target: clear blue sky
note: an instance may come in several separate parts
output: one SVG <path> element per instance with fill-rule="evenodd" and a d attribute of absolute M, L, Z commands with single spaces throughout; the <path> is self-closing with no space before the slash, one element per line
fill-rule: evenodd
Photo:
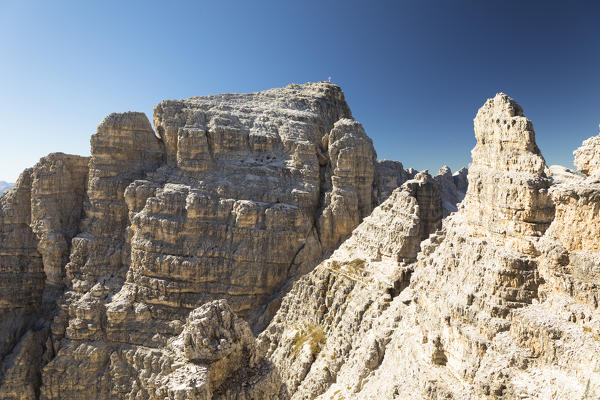
<path fill-rule="evenodd" d="M 435 170 L 446 163 L 454 170 L 468 163 L 474 142 L 472 119 L 485 100 L 501 90 L 519 101 L 536 129 L 538 143 L 548 163 L 572 166 L 572 152 L 584 138 L 597 134 L 600 121 L 600 7 L 596 1 L 399 1 L 381 2 L 351 1 L 187 1 L 46 1 L 0 0 L 0 180 L 14 181 L 22 169 L 32 165 L 42 156 L 53 151 L 89 155 L 89 137 L 106 114 L 130 110 L 143 111 L 151 118 L 153 105 L 164 99 L 181 98 L 215 93 L 256 91 L 293 83 L 325 80 L 329 77 L 342 87 L 354 115 L 374 141 L 379 158 L 400 160 L 408 167 Z"/>

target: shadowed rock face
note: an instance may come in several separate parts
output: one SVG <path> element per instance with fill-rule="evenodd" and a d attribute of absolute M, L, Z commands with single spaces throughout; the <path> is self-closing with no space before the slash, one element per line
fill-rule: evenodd
<path fill-rule="evenodd" d="M 0 397 L 12 396 L 23 385 L 42 398 L 127 398 L 134 395 L 149 398 L 252 398 L 277 398 L 278 393 L 265 391 L 277 380 L 268 361 L 252 356 L 254 341 L 247 325 L 240 329 L 234 311 L 259 330 L 266 325 L 278 307 L 280 296 L 294 278 L 312 269 L 324 255 L 332 252 L 373 209 L 375 150 L 361 125 L 353 119 L 340 88 L 328 83 L 310 83 L 250 94 L 208 96 L 179 101 L 165 101 L 155 107 L 156 135 L 144 113 L 109 114 L 92 138 L 90 159 L 52 155 L 24 174 L 15 189 L 2 196 L 3 264 L 0 290 L 4 290 L 0 355 L 5 359 L 0 375 Z M 214 312 L 198 309 L 217 299 L 227 299 L 226 307 L 219 303 L 222 326 L 213 334 L 231 344 L 236 351 L 220 350 L 206 359 L 198 345 L 211 338 L 207 329 L 191 334 L 197 327 L 192 309 L 207 317 Z M 168 345 L 182 335 L 184 354 Z M 204 377 L 195 385 L 187 375 L 197 373 Z M 23 365 L 31 365 L 26 375 L 19 372 Z"/>
<path fill-rule="evenodd" d="M 68 259 L 72 238 L 78 234 L 88 170 L 88 158 L 57 153 L 53 153 L 41 159 L 33 168 L 24 170 L 14 188 L 0 196 L 0 361 L 0 398 L 20 398 L 22 392 L 26 398 L 33 398 L 39 385 L 39 370 L 45 348 L 48 327 L 56 306 L 56 302 L 66 284 L 64 266 Z"/>
<path fill-rule="evenodd" d="M 553 184 L 544 173 L 545 163 L 535 143 L 533 128 L 516 101 L 501 93 L 480 108 L 474 122 L 477 141 L 469 171 L 467 193 L 457 212 L 445 219 L 442 228 L 415 247 L 416 227 L 422 224 L 414 205 L 419 196 L 409 197 L 398 189 L 354 230 L 353 234 L 331 257 L 296 283 L 268 328 L 259 337 L 260 348 L 279 369 L 290 398 L 454 398 L 458 399 L 505 398 L 594 398 L 600 394 L 600 370 L 594 361 L 600 358 L 597 270 L 598 263 L 598 191 L 596 178 L 573 178 L 564 184 Z M 406 254 L 407 249 L 415 249 L 411 259 L 393 254 Z M 376 238 L 377 245 L 365 246 L 368 236 Z"/>

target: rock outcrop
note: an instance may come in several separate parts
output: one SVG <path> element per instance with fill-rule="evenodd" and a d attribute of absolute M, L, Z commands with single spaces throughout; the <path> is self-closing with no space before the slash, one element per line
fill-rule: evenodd
<path fill-rule="evenodd" d="M 587 176 L 600 175 L 600 134 L 584 141 L 580 147 L 574 151 L 574 157 L 575 155 L 574 163 L 578 170 Z"/>
<path fill-rule="evenodd" d="M 399 187 L 408 180 L 413 178 L 416 173 L 412 168 L 410 172 L 406 170 L 401 162 L 389 160 L 378 160 L 375 169 L 376 191 L 377 204 L 383 203 L 392 193 L 395 189 Z"/>
<path fill-rule="evenodd" d="M 350 398 L 346 388 L 359 388 L 368 374 L 380 363 L 385 349 L 386 337 L 371 331 L 378 318 L 390 317 L 390 301 L 408 285 L 412 270 L 409 265 L 416 260 L 421 241 L 441 226 L 442 212 L 440 195 L 430 175 L 420 173 L 399 188 L 356 228 L 352 236 L 340 246 L 329 259 L 298 281 L 284 300 L 282 306 L 272 323 L 259 337 L 259 347 L 278 368 L 287 393 L 292 398 L 314 398 L 320 395 L 324 398 Z M 391 325 L 395 322 L 391 318 L 387 324 Z"/>
<path fill-rule="evenodd" d="M 359 398 L 495 399 L 596 398 L 600 396 L 600 185 L 598 140 L 589 138 L 575 153 L 579 174 L 559 166 L 547 167 L 536 143 L 532 124 L 516 101 L 501 93 L 483 105 L 474 120 L 476 142 L 470 167 L 453 173 L 445 166 L 433 177 L 388 160 L 377 162 L 372 143 L 359 123 L 353 120 L 340 88 L 324 81 L 241 95 L 229 94 L 163 102 L 155 107 L 154 130 L 144 113 L 109 114 L 92 137 L 90 158 L 53 153 L 22 174 L 15 187 L 0 196 L 0 399 L 340 399 Z"/>
<path fill-rule="evenodd" d="M 463 199 L 466 193 L 468 185 L 467 177 L 468 171 L 466 168 L 462 168 L 453 174 L 448 166 L 444 166 L 439 170 L 437 175 L 433 177 L 434 182 L 441 194 L 444 218 L 457 210 L 457 206 Z M 418 172 L 411 168 L 405 170 L 401 162 L 396 161 L 382 160 L 377 162 L 375 169 L 375 179 L 377 204 L 383 203 L 391 194 L 394 190 L 410 179 L 413 179 Z M 423 172 L 428 174 L 428 170 Z"/>
<path fill-rule="evenodd" d="M 453 174 L 448 166 L 443 166 L 434 177 L 435 184 L 437 185 L 441 193 L 443 209 L 443 216 L 446 217 L 452 212 L 456 212 L 461 201 L 464 199 L 468 185 L 467 178 L 468 171 L 464 168 Z"/>
<path fill-rule="evenodd" d="M 85 182 L 88 171 L 88 158 L 54 153 L 43 158 L 33 168 L 23 171 L 14 188 L 0 196 L 0 361 L 0 398 L 22 398 L 20 393 L 25 393 L 25 398 L 33 398 L 39 386 L 39 371 L 44 353 L 51 352 L 46 343 L 48 328 L 56 307 L 56 302 L 66 284 L 64 268 L 69 255 L 71 241 L 78 231 L 85 191 Z"/>
<path fill-rule="evenodd" d="M 16 187 L 2 196 L 1 308 L 0 349 L 3 365 L 0 374 L 1 398 L 18 397 L 16 389 L 29 379 L 27 397 L 58 398 L 194 398 L 266 398 L 278 395 L 263 389 L 278 379 L 265 360 L 255 356 L 249 328 L 234 313 L 248 321 L 253 329 L 260 330 L 269 322 L 290 284 L 333 251 L 372 210 L 376 201 L 374 186 L 375 150 L 361 125 L 353 119 L 340 87 L 325 82 L 294 85 L 252 94 L 230 94 L 163 102 L 155 107 L 156 135 L 144 113 L 109 114 L 92 137 L 90 159 L 53 154 L 23 174 Z M 201 360 L 188 349 L 221 335 L 234 348 Z M 214 316 L 225 325 L 211 333 L 193 321 Z M 176 340 L 184 341 L 185 352 L 169 347 Z M 194 370 L 207 378 L 196 380 Z M 225 298 L 228 305 L 212 303 Z M 210 303 L 212 312 L 201 307 Z"/>
<path fill-rule="evenodd" d="M 112 349 L 108 343 L 96 341 L 83 341 L 66 357 L 60 354 L 51 362 L 53 374 L 45 373 L 41 394 L 41 398 L 55 398 L 86 399 L 93 393 L 95 398 L 110 399 L 132 398 L 181 400 L 188 399 L 279 399 L 280 379 L 269 362 L 257 356 L 255 349 L 255 340 L 248 324 L 236 316 L 225 300 L 217 300 L 205 304 L 191 312 L 180 326 L 181 333 L 163 347 L 122 345 Z"/>
<path fill-rule="evenodd" d="M 389 257 L 396 245 L 414 243 L 414 231 L 406 228 L 419 221 L 403 204 L 404 214 L 390 204 L 401 196 L 398 191 L 372 213 L 333 256 L 295 284 L 275 318 L 259 339 L 261 351 L 280 369 L 282 381 L 291 398 L 458 398 L 462 399 L 501 398 L 596 398 L 600 392 L 597 296 L 598 236 L 594 226 L 598 224 L 597 190 L 592 182 L 553 185 L 544 172 L 546 165 L 535 143 L 533 127 L 516 102 L 502 93 L 487 101 L 475 118 L 476 145 L 469 171 L 467 195 L 457 211 L 444 220 L 443 228 L 430 235 L 411 255 L 417 259 Z M 365 231 L 372 231 L 374 226 L 390 231 L 378 234 L 375 248 L 365 247 Z M 403 224 L 391 224 L 386 220 L 404 217 Z"/>

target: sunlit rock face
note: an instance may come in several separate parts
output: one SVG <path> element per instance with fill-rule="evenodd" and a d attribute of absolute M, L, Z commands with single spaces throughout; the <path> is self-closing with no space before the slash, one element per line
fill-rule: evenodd
<path fill-rule="evenodd" d="M 550 192 L 556 208 L 555 218 L 539 247 L 543 253 L 543 262 L 540 267 L 547 282 L 548 293 L 557 292 L 574 298 L 581 302 L 597 309 L 600 302 L 600 171 L 600 141 L 598 135 L 586 140 L 575 152 L 575 164 L 579 169 L 581 174 L 562 171 L 556 185 L 551 188 Z"/>
<path fill-rule="evenodd" d="M 374 185 L 375 151 L 361 124 L 353 120 L 340 87 L 327 83 L 310 83 L 250 94 L 209 96 L 161 103 L 155 107 L 154 130 L 144 114 L 132 112 L 108 115 L 91 139 L 91 157 L 78 161 L 65 156 L 58 167 L 51 157 L 41 162 L 49 172 L 26 171 L 17 188 L 3 196 L 7 216 L 2 228 L 8 233 L 2 243 L 20 254 L 6 261 L 7 278 L 18 270 L 22 288 L 7 280 L 6 286 L 14 298 L 6 302 L 7 335 L 3 350 L 7 360 L 0 374 L 11 378 L 1 385 L 4 394 L 13 393 L 27 376 L 36 376 L 27 387 L 44 399 L 123 398 L 280 398 L 273 390 L 279 378 L 267 360 L 254 355 L 254 340 L 249 327 L 259 332 L 269 322 L 291 282 L 308 271 L 346 239 L 363 218 L 370 214 L 377 200 Z M 202 345 L 213 336 L 225 340 L 232 351 L 220 349 L 207 358 Z M 225 325 L 213 332 L 197 326 L 195 314 L 206 325 L 205 317 Z M 222 298 L 228 303 L 213 305 L 222 311 L 197 310 Z M 169 346 L 176 340 L 184 343 L 176 349 Z M 25 364 L 31 365 L 26 374 L 19 373 Z"/>
<path fill-rule="evenodd" d="M 361 223 L 333 255 L 296 283 L 291 291 L 284 299 L 281 308 L 269 326 L 259 337 L 259 347 L 278 368 L 287 395 L 294 399 L 309 398 L 351 397 L 365 395 L 359 391 L 366 379 L 383 359 L 392 326 L 398 321 L 397 306 L 390 308 L 392 299 L 404 290 L 409 283 L 412 271 L 422 240 L 441 227 L 442 217 L 442 206 L 440 194 L 431 176 L 425 173 L 419 173 L 399 187 Z"/>
<path fill-rule="evenodd" d="M 580 147 L 574 151 L 574 164 L 583 175 L 587 176 L 600 175 L 600 134 L 599 134 L 584 141 Z"/>
<path fill-rule="evenodd" d="M 458 399 L 505 398 L 594 398 L 600 394 L 600 369 L 594 362 L 600 358 L 599 323 L 595 269 L 598 265 L 596 183 L 575 178 L 575 183 L 561 184 L 546 177 L 544 161 L 535 143 L 533 127 L 516 101 L 501 93 L 481 107 L 474 121 L 477 142 L 468 174 L 468 191 L 457 212 L 444 219 L 443 226 L 415 247 L 416 229 L 421 223 L 415 211 L 416 197 L 411 201 L 398 189 L 366 219 L 332 257 L 296 283 L 268 328 L 259 337 L 260 348 L 279 369 L 290 398 L 454 398 Z M 366 246 L 366 237 L 377 237 L 377 245 Z M 408 249 L 414 249 L 413 258 L 395 255 L 407 254 Z"/>

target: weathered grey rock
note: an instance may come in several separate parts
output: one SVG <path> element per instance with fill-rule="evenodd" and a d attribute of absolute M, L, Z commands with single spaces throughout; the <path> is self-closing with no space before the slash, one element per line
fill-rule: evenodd
<path fill-rule="evenodd" d="M 467 179 L 467 169 L 463 168 L 453 175 L 448 167 L 444 166 L 439 170 L 437 175 L 433 178 L 434 182 L 441 194 L 444 217 L 457 210 L 457 205 L 461 202 L 465 195 L 468 184 Z M 393 190 L 399 187 L 405 182 L 415 177 L 419 173 L 411 168 L 405 170 L 401 162 L 387 160 L 377 161 L 375 172 L 375 187 L 377 204 L 380 204 L 390 196 Z M 428 174 L 428 170 L 423 172 Z"/>
<path fill-rule="evenodd" d="M 403 165 L 401 162 L 389 160 L 378 160 L 375 169 L 375 174 L 377 198 L 377 204 L 383 203 L 392 193 L 396 188 L 400 187 L 403 183 L 412 178 L 414 174 L 410 175 L 408 171 L 404 169 Z"/>
<path fill-rule="evenodd" d="M 281 295 L 295 278 L 312 269 L 322 257 L 335 249 L 372 210 L 375 201 L 374 174 L 376 155 L 371 142 L 360 124 L 353 119 L 340 88 L 328 83 L 311 83 L 251 94 L 210 96 L 179 101 L 165 101 L 155 108 L 156 137 L 147 118 L 141 113 L 110 114 L 100 125 L 92 138 L 85 200 L 79 199 L 79 219 L 73 219 L 76 229 L 59 229 L 50 218 L 37 229 L 44 238 L 36 276 L 43 279 L 42 267 L 48 269 L 47 278 L 54 285 L 67 284 L 66 293 L 56 302 L 58 309 L 52 321 L 47 360 L 41 362 L 41 398 L 128 398 L 135 395 L 160 398 L 206 398 L 277 398 L 278 394 L 269 389 L 277 378 L 264 359 L 256 358 L 249 364 L 245 357 L 253 344 L 238 335 L 233 311 L 249 321 L 257 331 L 266 325 L 278 307 Z M 223 297 L 231 306 L 231 311 L 203 310 L 226 319 L 218 332 L 212 332 L 190 312 Z M 168 346 L 184 333 L 186 342 L 183 368 L 165 367 L 174 360 Z M 62 246 L 57 233 L 65 232 L 66 241 L 72 248 Z M 216 349 L 197 346 L 217 339 Z M 207 377 L 192 385 L 196 373 Z M 198 359 L 211 365 L 197 367 Z"/>
<path fill-rule="evenodd" d="M 546 173 L 548 177 L 552 179 L 555 184 L 565 183 L 574 181 L 583 180 L 585 177 L 563 166 L 559 165 L 552 165 L 547 168 Z"/>
<path fill-rule="evenodd" d="M 50 350 L 46 345 L 49 324 L 55 312 L 57 298 L 61 295 L 65 284 L 64 265 L 68 258 L 72 238 L 78 231 L 85 191 L 84 184 L 87 174 L 88 158 L 54 153 L 41 159 L 34 167 L 23 172 L 14 188 L 0 196 L 0 383 L 0 397 L 8 399 L 15 398 L 34 398 L 39 385 L 39 376 L 43 353 Z"/>
<path fill-rule="evenodd" d="M 408 265 L 416 259 L 421 240 L 441 226 L 442 212 L 440 193 L 427 173 L 420 173 L 396 190 L 355 229 L 351 237 L 342 244 L 329 259 L 320 264 L 316 269 L 299 280 L 284 300 L 281 308 L 268 328 L 259 337 L 259 347 L 278 368 L 285 389 L 292 398 L 314 398 L 320 395 L 324 398 L 341 394 L 346 398 L 353 397 L 352 390 L 360 387 L 366 377 L 377 367 L 383 356 L 389 333 L 371 331 L 377 318 L 389 318 L 388 325 L 393 324 L 395 320 L 388 311 L 391 299 L 407 286 L 412 270 Z"/>
<path fill-rule="evenodd" d="M 457 191 L 459 193 L 459 200 L 461 201 L 467 191 L 468 187 L 468 170 L 464 167 L 456 171 L 453 175 L 453 181 Z M 461 193 L 462 194 L 462 198 L 460 198 Z"/>
<path fill-rule="evenodd" d="M 399 162 L 376 162 L 375 152 L 361 125 L 353 120 L 339 88 L 328 83 L 298 85 L 245 95 L 222 95 L 163 102 L 154 110 L 158 137 L 142 113 L 111 114 L 93 135 L 91 159 L 53 153 L 22 174 L 15 187 L 0 196 L 0 399 L 153 399 L 454 398 L 458 399 L 591 398 L 600 397 L 600 286 L 600 182 L 594 168 L 591 140 L 577 154 L 584 176 L 556 166 L 547 168 L 536 143 L 532 124 L 515 101 L 502 93 L 487 101 L 474 120 L 477 143 L 470 168 L 453 174 L 445 167 L 433 178 L 425 171 L 405 170 Z M 258 331 L 269 324 L 256 342 L 251 327 Z M 449 212 L 467 191 L 456 212 Z"/>
<path fill-rule="evenodd" d="M 109 399 L 133 398 L 182 400 L 187 399 L 278 399 L 280 384 L 278 376 L 270 363 L 257 357 L 255 349 L 255 340 L 248 324 L 235 315 L 224 299 L 207 303 L 191 312 L 182 327 L 181 334 L 171 340 L 168 345 L 158 348 L 144 346 L 118 345 L 100 341 L 67 344 L 68 352 L 61 351 L 48 365 L 41 390 L 41 398 L 65 398 L 65 392 L 72 399 L 88 399 L 91 392 L 99 398 Z"/>

